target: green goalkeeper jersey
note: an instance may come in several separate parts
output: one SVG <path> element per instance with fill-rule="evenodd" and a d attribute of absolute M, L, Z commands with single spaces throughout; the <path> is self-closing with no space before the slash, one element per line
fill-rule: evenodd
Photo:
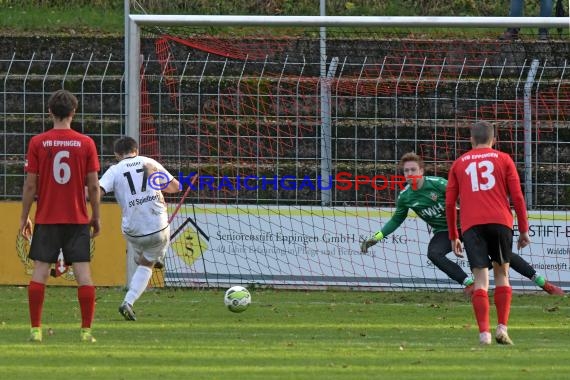
<path fill-rule="evenodd" d="M 385 237 L 393 232 L 403 223 L 407 216 L 410 208 L 432 228 L 434 233 L 448 230 L 445 212 L 445 195 L 447 183 L 446 179 L 440 177 L 428 176 L 424 176 L 423 186 L 419 189 L 413 191 L 412 186 L 408 185 L 402 191 L 397 200 L 395 212 L 389 221 L 380 230 Z"/>

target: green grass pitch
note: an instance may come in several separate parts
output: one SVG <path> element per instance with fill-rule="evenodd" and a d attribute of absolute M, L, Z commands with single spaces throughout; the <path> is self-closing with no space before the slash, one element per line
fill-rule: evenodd
<path fill-rule="evenodd" d="M 98 288 L 96 315 L 93 330 L 98 341 L 93 344 L 79 342 L 79 312 L 75 288 L 48 287 L 43 319 L 44 341 L 40 344 L 28 343 L 29 325 L 26 287 L 0 287 L 0 379 L 11 379 L 312 379 L 567 379 L 570 372 L 570 305 L 567 297 L 555 297 L 540 293 L 514 296 L 509 332 L 516 345 L 480 347 L 471 305 L 461 294 L 448 292 L 383 292 L 252 290 L 252 305 L 242 314 L 231 313 L 223 306 L 223 290 L 156 290 L 145 293 L 135 306 L 137 322 L 125 322 L 117 310 L 125 291 L 113 288 Z M 497 320 L 492 306 L 491 323 Z M 49 327 L 54 335 L 46 334 Z"/>

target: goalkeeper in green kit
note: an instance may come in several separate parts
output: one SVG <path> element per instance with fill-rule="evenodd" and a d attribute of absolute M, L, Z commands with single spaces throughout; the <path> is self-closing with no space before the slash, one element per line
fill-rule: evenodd
<path fill-rule="evenodd" d="M 448 235 L 448 230 L 445 209 L 445 197 L 447 182 L 444 178 L 432 176 L 424 176 L 424 161 L 414 153 L 407 153 L 401 158 L 400 163 L 408 184 L 401 192 L 396 203 L 396 210 L 391 219 L 377 232 L 361 243 L 361 252 L 366 253 L 369 248 L 393 232 L 403 223 L 410 208 L 433 229 L 433 236 L 429 242 L 427 255 L 429 260 L 449 277 L 458 283 L 465 286 L 464 293 L 470 296 L 473 291 L 473 279 L 467 275 L 459 265 L 446 257 L 453 250 Z M 563 295 L 565 291 L 549 282 L 542 276 L 536 273 L 533 267 L 521 257 L 513 252 L 510 263 L 510 267 L 533 282 L 547 292 L 554 295 Z"/>

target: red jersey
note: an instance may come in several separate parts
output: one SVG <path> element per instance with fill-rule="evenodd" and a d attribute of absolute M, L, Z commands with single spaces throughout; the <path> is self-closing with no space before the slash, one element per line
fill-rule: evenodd
<path fill-rule="evenodd" d="M 458 237 L 456 203 L 458 196 L 460 200 L 460 224 L 463 232 L 476 225 L 489 224 L 501 224 L 513 229 L 513 217 L 508 196 L 511 198 L 517 217 L 520 232 L 528 232 L 527 210 L 521 188 L 519 176 L 514 163 L 510 156 L 505 153 L 489 148 L 473 149 L 459 157 L 453 164 L 449 173 L 446 194 L 446 215 L 449 232 L 449 237 L 452 241 Z"/>
<path fill-rule="evenodd" d="M 29 145 L 25 169 L 26 173 L 34 173 L 38 175 L 37 203 L 35 223 L 44 224 L 87 224 L 89 220 L 86 204 L 85 189 L 87 174 L 91 172 L 98 172 L 100 168 L 97 152 L 93 140 L 87 136 L 70 129 L 51 129 L 32 138 Z"/>

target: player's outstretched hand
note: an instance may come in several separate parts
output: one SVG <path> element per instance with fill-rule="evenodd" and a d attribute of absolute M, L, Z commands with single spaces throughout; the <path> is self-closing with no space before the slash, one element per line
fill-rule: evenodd
<path fill-rule="evenodd" d="M 462 244 L 460 239 L 456 239 L 451 241 L 452 245 L 452 248 L 455 255 L 462 258 L 464 257 L 463 253 Z"/>
<path fill-rule="evenodd" d="M 371 236 L 365 240 L 361 243 L 361 253 L 367 253 L 368 248 L 369 248 L 375 245 L 379 241 L 383 238 L 383 236 L 382 232 L 377 232 L 377 233 Z"/>
<path fill-rule="evenodd" d="M 368 248 L 369 248 L 375 245 L 377 242 L 373 237 L 369 237 L 361 243 L 361 253 L 367 253 Z"/>
<path fill-rule="evenodd" d="M 531 241 L 527 231 L 526 233 L 521 233 L 519 237 L 517 247 L 518 245 L 518 249 L 521 249 L 529 245 Z"/>
<path fill-rule="evenodd" d="M 31 239 L 32 235 L 33 225 L 29 217 L 26 217 L 26 219 L 21 219 L 20 226 L 20 231 L 22 235 L 25 238 L 29 241 Z"/>

